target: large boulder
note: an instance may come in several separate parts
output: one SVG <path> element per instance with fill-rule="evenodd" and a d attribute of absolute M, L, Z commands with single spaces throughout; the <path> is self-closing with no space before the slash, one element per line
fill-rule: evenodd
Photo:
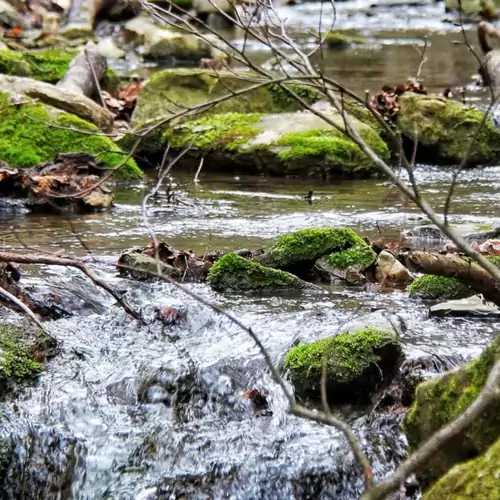
<path fill-rule="evenodd" d="M 467 166 L 490 163 L 500 157 L 500 133 L 488 119 L 483 123 L 485 113 L 453 100 L 434 95 L 425 95 L 408 92 L 400 96 L 398 101 L 400 108 L 397 114 L 397 125 L 403 136 L 418 143 L 417 154 L 423 159 L 430 159 L 435 163 L 450 164 L 459 163 L 467 157 Z M 474 139 L 473 143 L 469 150 L 470 143 Z"/>
<path fill-rule="evenodd" d="M 454 466 L 436 483 L 424 494 L 423 500 L 443 500 L 447 499 L 460 500 L 467 500 L 473 498 L 484 500 L 497 500 L 499 496 L 500 484 L 500 439 L 496 439 L 498 440 L 483 454 L 477 458 L 468 461 Z"/>
<path fill-rule="evenodd" d="M 405 418 L 404 427 L 411 452 L 416 449 L 442 427 L 450 423 L 463 413 L 477 397 L 483 388 L 492 366 L 500 358 L 500 335 L 484 351 L 478 359 L 455 371 L 449 372 L 421 384 L 417 388 L 415 401 Z M 497 402 L 472 423 L 465 432 L 437 451 L 420 473 L 422 484 L 428 486 L 445 473 L 454 465 L 481 455 L 497 440 L 500 433 L 500 404 Z"/>
<path fill-rule="evenodd" d="M 211 267 L 208 277 L 210 284 L 214 290 L 223 292 L 232 291 L 271 291 L 310 289 L 315 288 L 314 285 L 307 283 L 290 273 L 276 269 L 264 266 L 256 262 L 244 258 L 234 253 L 228 253 L 220 259 Z"/>
<path fill-rule="evenodd" d="M 345 326 L 343 332 L 334 336 L 307 344 L 300 344 L 292 348 L 285 356 L 284 369 L 288 371 L 298 397 L 306 397 L 319 398 L 324 360 L 327 359 L 327 373 L 326 384 L 329 401 L 333 404 L 348 402 L 368 401 L 370 397 L 383 383 L 387 383 L 397 373 L 398 361 L 402 353 L 398 331 L 400 325 L 394 325 L 387 319 L 381 317 L 373 318 L 369 316 Z"/>
<path fill-rule="evenodd" d="M 356 232 L 349 228 L 342 228 L 324 227 L 322 228 L 312 228 L 304 229 L 279 237 L 273 246 L 264 254 L 257 258 L 261 264 L 292 272 L 299 275 L 307 274 L 318 259 L 325 257 L 325 261 L 332 267 L 339 269 L 354 267 L 361 272 L 375 260 L 375 254 L 367 244 Z"/>
<path fill-rule="evenodd" d="M 167 118 L 178 112 L 185 110 L 185 106 L 196 106 L 225 95 L 252 86 L 248 78 L 255 75 L 244 72 L 240 73 L 232 71 L 216 71 L 208 69 L 182 69 L 168 69 L 154 73 L 141 90 L 132 118 L 132 125 L 140 125 L 145 123 Z M 210 113 L 219 113 L 234 112 L 245 113 L 254 112 L 269 113 L 285 111 L 295 111 L 301 109 L 300 103 L 289 97 L 278 85 L 266 85 L 239 96 L 227 99 L 210 108 Z M 318 93 L 307 87 L 296 87 L 302 97 L 310 104 L 318 99 Z"/>
<path fill-rule="evenodd" d="M 6 393 L 18 388 L 21 384 L 39 374 L 43 366 L 43 362 L 57 353 L 57 345 L 54 339 L 50 337 L 39 329 L 30 327 L 13 325 L 6 323 L 0 323 L 0 401 L 4 397 Z"/>
<path fill-rule="evenodd" d="M 423 275 L 415 280 L 408 288 L 410 296 L 412 296 L 427 299 L 458 299 L 470 296 L 472 293 L 470 287 L 463 283 L 458 278 L 432 275 Z"/>
<path fill-rule="evenodd" d="M 241 172 L 247 174 L 265 174 L 279 176 L 303 176 L 338 177 L 369 176 L 378 170 L 356 144 L 316 115 L 308 112 L 265 114 L 231 113 L 217 114 L 180 124 L 165 132 L 164 141 L 174 149 L 190 149 L 179 163 L 194 169 L 198 167 L 200 155 L 205 158 L 204 169 L 214 168 L 219 172 Z M 352 121 L 361 136 L 372 149 L 385 160 L 389 159 L 389 149 L 378 133 L 371 127 L 353 118 Z M 340 127 L 344 127 L 342 115 L 332 111 L 326 115 Z"/>
<path fill-rule="evenodd" d="M 97 157 L 111 168 L 123 163 L 124 155 L 120 148 L 110 139 L 100 134 L 100 130 L 94 125 L 74 115 L 40 102 L 30 102 L 30 99 L 0 91 L 0 107 L 2 111 L 2 116 L 0 122 L 0 159 L 13 167 L 31 167 L 47 161 L 52 161 L 58 153 L 85 152 Z M 133 159 L 129 159 L 116 175 L 122 178 L 137 178 L 143 175 Z M 15 104 L 19 102 L 24 104 Z"/>

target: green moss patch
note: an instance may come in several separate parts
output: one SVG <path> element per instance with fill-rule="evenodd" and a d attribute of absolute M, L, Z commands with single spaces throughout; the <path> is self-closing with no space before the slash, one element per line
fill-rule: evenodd
<path fill-rule="evenodd" d="M 450 372 L 420 384 L 417 389 L 415 401 L 405 418 L 404 427 L 411 451 L 415 450 L 435 432 L 461 415 L 477 397 L 483 388 L 491 368 L 500 355 L 500 335 L 484 351 L 479 358 L 456 371 Z M 463 433 L 445 447 L 439 450 L 427 464 L 421 474 L 423 485 L 429 485 L 455 464 L 477 456 L 485 452 L 491 444 L 495 442 L 500 434 L 500 403 L 495 403 Z"/>
<path fill-rule="evenodd" d="M 365 42 L 363 38 L 356 36 L 351 35 L 337 31 L 331 31 L 324 36 L 325 43 L 328 48 L 335 49 L 345 49 L 349 48 L 354 45 L 363 45 Z"/>
<path fill-rule="evenodd" d="M 10 50 L 0 50 L 0 73 L 9 75 L 30 77 L 34 79 L 51 83 L 55 83 L 62 79 L 68 69 L 73 58 L 77 55 L 78 51 L 59 49 L 48 49 L 44 50 L 25 52 L 21 52 Z M 103 79 L 102 87 L 107 90 L 113 91 L 119 82 L 119 79 L 113 70 L 108 69 Z"/>
<path fill-rule="evenodd" d="M 255 291 L 266 290 L 271 291 L 285 289 L 298 289 L 307 287 L 308 285 L 295 276 L 289 273 L 264 266 L 252 261 L 246 259 L 234 253 L 230 253 L 225 255 L 212 266 L 209 272 L 208 279 L 213 289 L 219 291 Z"/>
<path fill-rule="evenodd" d="M 75 152 L 85 152 L 93 155 L 111 167 L 115 167 L 123 161 L 125 156 L 117 145 L 107 137 L 77 132 L 70 129 L 101 133 L 97 127 L 73 115 L 59 111 L 42 104 L 24 104 L 20 106 L 12 106 L 9 95 L 0 92 L 0 159 L 14 167 L 31 167 L 47 161 L 53 160 L 58 153 Z M 138 178 L 142 176 L 142 172 L 137 166 L 134 160 L 130 159 L 126 164 L 116 175 L 120 178 Z"/>
<path fill-rule="evenodd" d="M 482 123 L 484 113 L 456 101 L 437 96 L 406 93 L 399 97 L 400 109 L 397 115 L 397 124 L 403 135 L 407 137 L 432 151 L 434 161 L 441 163 L 456 163 L 462 161 L 466 156 L 469 165 L 488 163 L 500 157 L 500 133 L 493 125 L 489 119 Z M 469 144 L 474 137 L 476 141 L 469 152 Z"/>
<path fill-rule="evenodd" d="M 433 486 L 423 495 L 423 500 L 469 500 L 474 498 L 484 500 L 497 500 L 499 496 L 500 482 L 500 438 L 485 453 L 478 458 L 465 462 L 455 466 L 451 469 Z"/>
<path fill-rule="evenodd" d="M 408 288 L 409 293 L 412 296 L 428 299 L 457 299 L 467 297 L 472 295 L 471 289 L 457 278 L 432 275 L 425 275 L 416 279 Z"/>
<path fill-rule="evenodd" d="M 256 136 L 259 131 L 254 125 L 260 121 L 260 115 L 254 114 L 227 113 L 218 115 L 204 117 L 192 122 L 181 125 L 172 130 L 167 130 L 164 135 L 164 140 L 169 142 L 170 146 L 176 148 L 182 148 L 189 144 L 196 148 L 208 150 L 226 149 L 232 152 L 250 139 Z"/>
<path fill-rule="evenodd" d="M 327 263 L 334 268 L 339 269 L 345 269 L 349 267 L 352 267 L 360 271 L 364 270 L 374 263 L 377 257 L 372 248 L 366 244 L 361 245 L 355 245 L 343 251 L 330 254 L 326 259 Z"/>
<path fill-rule="evenodd" d="M 26 347 L 18 342 L 17 327 L 2 325 L 0 328 L 0 380 L 4 381 L 10 379 L 17 381 L 37 375 L 42 368 L 41 364 L 33 360 L 32 355 Z"/>
<path fill-rule="evenodd" d="M 308 344 L 299 345 L 292 348 L 285 357 L 284 369 L 288 371 L 296 389 L 300 395 L 319 395 L 323 366 L 325 357 L 327 361 L 327 386 L 331 397 L 338 401 L 345 397 L 352 398 L 368 395 L 380 381 L 381 373 L 387 373 L 393 370 L 401 351 L 399 343 L 395 337 L 389 333 L 369 328 L 354 334 L 348 332 Z"/>
<path fill-rule="evenodd" d="M 348 172 L 354 172 L 366 169 L 372 169 L 372 162 L 360 149 L 355 143 L 336 130 L 316 129 L 302 132 L 286 134 L 279 138 L 277 145 L 286 147 L 278 154 L 283 161 L 302 161 L 315 158 L 334 165 L 342 165 L 342 169 Z M 377 133 L 370 129 L 362 129 L 359 134 L 378 155 L 387 160 L 390 154 L 387 146 Z"/>
<path fill-rule="evenodd" d="M 341 252 L 355 246 L 361 247 L 366 244 L 356 232 L 349 228 L 332 228 L 325 227 L 321 228 L 314 228 L 304 229 L 279 237 L 276 242 L 263 257 L 262 262 L 268 265 L 282 269 L 288 269 L 300 267 L 305 268 L 310 268 L 316 260 L 325 255 L 331 254 L 335 252 Z"/>

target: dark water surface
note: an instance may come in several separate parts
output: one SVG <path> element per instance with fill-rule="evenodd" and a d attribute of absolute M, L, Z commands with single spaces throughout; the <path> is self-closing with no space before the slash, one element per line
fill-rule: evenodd
<path fill-rule="evenodd" d="M 210 498 L 253 499 L 325 498 L 351 500 L 358 498 L 362 485 L 347 445 L 335 430 L 289 416 L 283 395 L 262 364 L 262 358 L 250 338 L 228 322 L 166 283 L 137 283 L 118 278 L 112 266 L 103 271 L 104 277 L 121 289 L 127 289 L 130 301 L 151 315 L 155 306 L 172 305 L 186 309 L 187 321 L 169 332 L 156 324 L 144 327 L 129 319 L 110 299 L 71 270 L 42 268 L 41 274 L 28 272 L 25 280 L 78 294 L 82 315 L 48 324 L 49 331 L 61 342 L 62 354 L 51 361 L 35 388 L 29 389 L 16 404 L 3 404 L 3 411 L 18 444 L 22 473 L 28 482 L 38 470 L 38 497 L 29 490 L 5 498 L 143 499 Z M 327 183 L 276 179 L 219 177 L 201 172 L 199 185 L 180 172 L 174 173 L 179 204 L 152 203 L 146 213 L 156 233 L 174 246 L 201 253 L 211 249 L 264 248 L 280 235 L 305 227 L 349 226 L 368 236 L 399 240 L 401 231 L 423 222 L 417 210 L 383 179 L 343 181 Z M 409 327 L 402 340 L 407 357 L 425 354 L 477 355 L 498 331 L 497 322 L 427 318 L 428 304 L 409 299 L 406 292 L 379 294 L 341 286 L 325 287 L 323 293 L 266 297 L 215 294 L 206 285 L 190 285 L 191 289 L 234 314 L 253 328 L 278 364 L 294 340 L 307 341 L 333 335 L 346 320 L 382 306 L 403 316 Z M 327 55 L 328 72 L 360 93 L 415 76 L 420 58 L 413 46 L 430 29 L 428 58 L 421 75 L 429 89 L 469 85 L 477 68 L 474 60 L 463 46 L 452 45 L 459 31 L 443 21 L 443 4 L 375 12 L 367 17 L 367 2 L 338 3 L 339 26 L 357 29 L 378 43 L 374 47 Z M 72 217 L 29 215 L 16 209 L 0 211 L 0 244 L 3 249 L 23 249 L 22 244 L 79 255 L 87 255 L 75 231 L 96 256 L 116 256 L 122 249 L 146 243 L 149 234 L 142 221 L 141 200 L 151 181 L 117 189 L 116 207 L 111 212 Z M 458 182 L 451 215 L 454 223 L 483 227 L 499 221 L 500 166 L 465 171 Z M 405 454 L 405 442 L 399 430 L 400 416 L 379 417 L 367 424 L 366 417 L 353 414 L 350 418 L 372 460 L 378 479 L 390 472 Z M 422 191 L 437 211 L 442 210 L 452 170 L 422 164 L 416 172 Z M 317 22 L 319 5 L 308 4 L 282 9 L 291 28 L 302 34 Z M 252 385 L 267 389 L 273 416 L 254 418 L 240 394 Z M 300 198 L 311 188 L 315 194 L 311 205 Z M 482 91 L 475 90 L 469 97 L 482 99 Z M 95 304 L 100 304 L 105 312 L 96 315 Z M 256 50 L 255 57 L 265 59 L 265 52 Z M 66 473 L 64 485 L 54 480 Z"/>

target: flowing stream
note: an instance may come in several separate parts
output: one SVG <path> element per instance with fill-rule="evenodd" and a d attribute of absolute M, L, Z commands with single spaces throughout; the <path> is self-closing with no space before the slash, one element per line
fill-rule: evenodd
<path fill-rule="evenodd" d="M 107 213 L 70 217 L 28 214 L 13 206 L 0 208 L 0 244 L 7 249 L 22 249 L 21 241 L 48 251 L 61 250 L 76 255 L 87 255 L 82 240 L 99 261 L 104 277 L 119 289 L 127 290 L 129 300 L 152 318 L 155 306 L 175 306 L 185 310 L 185 320 L 177 327 L 141 326 L 74 270 L 49 268 L 25 269 L 24 283 L 56 291 L 75 308 L 75 315 L 46 325 L 61 344 L 61 354 L 50 361 L 34 387 L 26 389 L 16 400 L 2 403 L 3 433 L 13 435 L 19 460 L 3 483 L 7 486 L 0 499 L 275 499 L 358 499 L 363 484 L 348 446 L 337 430 L 288 415 L 286 399 L 271 377 L 250 337 L 228 321 L 167 283 L 142 283 L 119 278 L 112 264 L 121 250 L 147 241 L 148 233 L 142 222 L 141 200 L 151 181 L 141 183 L 117 187 L 117 207 Z M 211 249 L 230 250 L 265 247 L 280 235 L 305 227 L 350 226 L 366 236 L 398 241 L 402 230 L 424 222 L 417 210 L 383 179 L 341 181 L 328 184 L 310 181 L 201 175 L 199 185 L 177 171 L 175 175 L 177 204 L 151 203 L 148 218 L 157 235 L 176 247 L 201 253 Z M 325 286 L 322 292 L 265 296 L 215 294 L 207 285 L 188 285 L 193 291 L 237 316 L 254 330 L 279 366 L 287 349 L 297 340 L 308 341 L 334 334 L 347 320 L 380 307 L 400 314 L 409 326 L 402 339 L 407 358 L 431 354 L 465 360 L 477 355 L 497 332 L 497 323 L 467 319 L 428 319 L 428 304 L 408 298 L 407 292 L 376 293 L 340 286 Z M 346 28 L 363 26 L 373 37 L 388 29 L 432 29 L 429 60 L 422 73 L 425 83 L 435 89 L 468 85 L 476 63 L 450 46 L 458 30 L 442 21 L 443 4 L 431 3 L 424 7 L 403 7 L 366 16 L 367 2 L 338 3 L 338 21 Z M 383 35 L 387 41 L 379 47 L 329 56 L 330 71 L 358 91 L 404 80 L 415 72 L 419 59 L 408 31 Z M 372 415 L 354 410 L 345 413 L 372 460 L 377 480 L 388 474 L 405 456 L 406 444 L 400 429 L 402 413 Z M 499 165 L 462 173 L 452 205 L 452 222 L 480 226 L 498 221 Z M 452 170 L 421 164 L 416 172 L 422 191 L 437 210 L 442 209 Z M 315 3 L 281 10 L 290 16 L 290 26 L 298 31 L 312 26 L 320 8 Z M 257 417 L 241 394 L 251 386 L 267 390 L 272 415 Z M 315 192 L 312 205 L 300 198 L 311 188 Z M 265 58 L 257 49 L 254 56 Z"/>

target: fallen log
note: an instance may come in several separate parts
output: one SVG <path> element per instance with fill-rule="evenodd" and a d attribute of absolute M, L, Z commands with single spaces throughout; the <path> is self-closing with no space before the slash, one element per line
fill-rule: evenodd
<path fill-rule="evenodd" d="M 483 21 L 478 24 L 477 33 L 480 46 L 484 55 L 480 70 L 481 75 L 485 84 L 488 86 L 496 87 L 500 86 L 500 49 L 492 49 L 488 41 L 488 37 L 494 38 L 500 41 L 500 30 L 490 23 Z"/>
<path fill-rule="evenodd" d="M 65 75 L 56 85 L 59 88 L 90 97 L 98 90 L 98 84 L 103 77 L 107 69 L 107 62 L 105 57 L 98 52 L 96 44 L 91 41 L 89 41 L 76 57 L 72 60 Z"/>
<path fill-rule="evenodd" d="M 500 284 L 493 279 L 488 272 L 478 265 L 456 254 L 441 254 L 432 252 L 416 251 L 403 253 L 399 256 L 401 261 L 410 271 L 440 276 L 455 277 L 462 281 L 478 292 L 484 295 L 485 298 L 499 305 L 500 305 Z"/>
<path fill-rule="evenodd" d="M 22 94 L 75 115 L 83 119 L 93 123 L 103 130 L 109 129 L 113 121 L 113 115 L 108 111 L 88 97 L 80 93 L 76 93 L 56 86 L 48 83 L 35 80 L 28 78 L 11 76 L 0 74 L 0 89 L 5 92 L 16 94 Z"/>

